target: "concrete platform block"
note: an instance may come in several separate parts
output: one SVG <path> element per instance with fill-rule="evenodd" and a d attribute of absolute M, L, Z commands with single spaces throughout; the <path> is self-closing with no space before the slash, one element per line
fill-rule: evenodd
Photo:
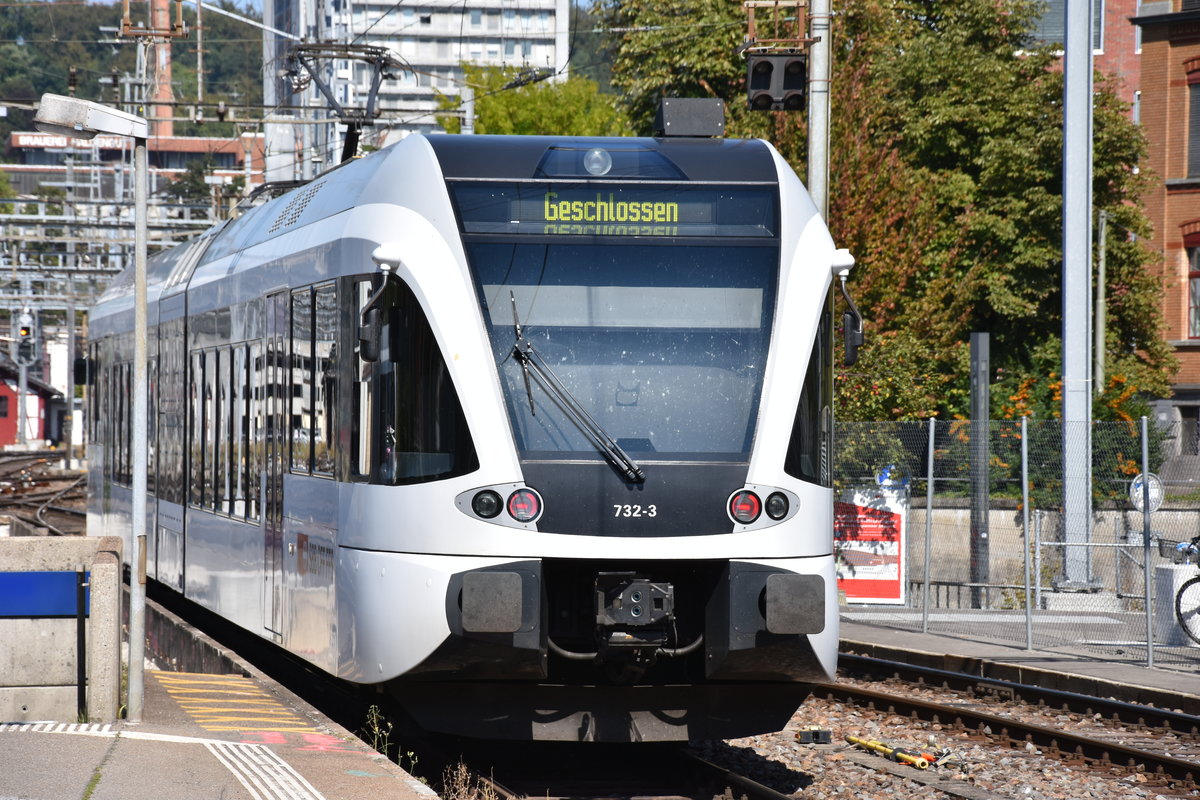
<path fill-rule="evenodd" d="M 108 722 L 116 720 L 120 702 L 121 667 L 120 663 L 121 575 L 121 539 L 117 537 L 70 537 L 0 536 L 0 573 L 90 573 L 90 614 L 86 621 L 86 694 L 89 721 Z M 0 654 L 0 721 L 78 721 L 78 661 L 77 622 L 74 617 L 64 618 L 62 609 L 40 610 L 18 602 L 6 609 L 7 616 L 0 619 L 0 640 L 6 644 Z M 53 590 L 49 596 L 56 606 L 60 593 Z M 41 587 L 42 577 L 34 575 L 34 587 Z M 73 597 L 68 605 L 74 609 Z"/>
<path fill-rule="evenodd" d="M 68 686 L 34 686 L 0 687 L 0 722 L 76 721 L 70 717 L 65 718 L 64 709 L 68 709 L 67 715 L 76 709 L 77 689 L 73 684 Z"/>

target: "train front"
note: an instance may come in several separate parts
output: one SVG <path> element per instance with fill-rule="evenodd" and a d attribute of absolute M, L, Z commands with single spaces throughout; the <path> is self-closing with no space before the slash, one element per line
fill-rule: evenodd
<path fill-rule="evenodd" d="M 781 728 L 807 693 L 807 682 L 832 679 L 838 642 L 831 497 L 833 272 L 846 264 L 797 178 L 769 145 L 758 141 L 688 140 L 481 140 L 442 136 L 429 139 L 441 166 L 475 300 L 490 352 L 489 375 L 506 424 L 496 431 L 471 430 L 481 461 L 494 450 L 507 450 L 518 470 L 495 482 L 478 482 L 454 493 L 462 555 L 489 557 L 463 563 L 444 585 L 449 637 L 405 677 L 398 692 L 427 727 L 486 737 L 618 741 L 730 737 Z M 464 408 L 486 401 L 458 387 Z"/>

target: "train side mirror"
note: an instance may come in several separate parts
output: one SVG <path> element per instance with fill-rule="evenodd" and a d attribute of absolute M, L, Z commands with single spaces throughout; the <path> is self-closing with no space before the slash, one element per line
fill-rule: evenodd
<path fill-rule="evenodd" d="M 848 367 L 854 365 L 858 358 L 858 349 L 863 344 L 862 317 L 847 310 L 843 315 L 844 351 L 844 365 Z"/>
<path fill-rule="evenodd" d="M 363 313 L 358 335 L 360 356 L 364 362 L 377 362 L 380 356 L 382 323 L 382 316 L 379 308 L 369 308 Z"/>
<path fill-rule="evenodd" d="M 831 269 L 834 275 L 840 279 L 840 289 L 848 309 L 843 313 L 844 365 L 848 367 L 857 363 L 859 349 L 864 342 L 862 317 L 846 288 L 846 282 L 850 269 L 855 265 L 855 259 L 847 249 L 837 249 L 831 262 Z"/>

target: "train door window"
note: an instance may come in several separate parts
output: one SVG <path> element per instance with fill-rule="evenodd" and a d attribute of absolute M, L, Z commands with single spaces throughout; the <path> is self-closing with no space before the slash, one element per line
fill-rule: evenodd
<path fill-rule="evenodd" d="M 793 477 L 826 486 L 832 486 L 831 464 L 832 450 L 832 395 L 833 373 L 832 319 L 833 297 L 831 292 L 826 300 L 825 312 L 821 316 L 805 376 L 784 466 L 787 473 Z"/>
<path fill-rule="evenodd" d="M 131 365 L 127 362 L 120 366 L 120 384 L 119 393 L 122 412 L 119 442 L 120 448 L 118 483 L 127 486 L 131 484 L 130 475 L 131 412 L 132 386 L 130 371 Z"/>
<path fill-rule="evenodd" d="M 112 371 L 110 393 L 114 402 L 110 405 L 114 410 L 114 419 L 110 438 L 112 459 L 111 476 L 112 481 L 119 484 L 124 484 L 123 471 L 123 453 L 124 431 L 125 401 L 122 389 L 123 364 L 114 364 Z"/>
<path fill-rule="evenodd" d="M 157 415 L 155 411 L 158 401 L 158 381 L 159 365 L 158 358 L 151 356 L 147 362 L 147 379 L 148 389 L 146 422 L 147 426 L 146 438 L 147 444 L 146 476 L 148 493 L 157 494 L 156 469 L 157 465 L 158 434 Z M 157 338 L 157 331 L 150 334 L 152 342 Z"/>
<path fill-rule="evenodd" d="M 265 447 L 264 435 L 266 429 L 263 416 L 265 412 L 264 377 L 265 364 L 263 347 L 260 341 L 252 341 L 248 348 L 248 359 L 246 377 L 246 395 L 248 406 L 246 476 L 245 480 L 247 488 L 247 518 L 251 520 L 259 519 L 258 504 L 260 488 L 258 478 L 260 466 L 263 462 Z"/>
<path fill-rule="evenodd" d="M 217 465 L 215 473 L 216 486 L 215 493 L 215 511 L 226 514 L 230 513 L 232 448 L 231 411 L 232 404 L 231 387 L 231 349 L 216 350 L 217 364 L 217 384 L 216 389 L 217 405 L 214 451 Z"/>
<path fill-rule="evenodd" d="M 372 472 L 371 465 L 373 460 L 372 439 L 369 421 L 373 419 L 371 383 L 375 367 L 373 363 L 357 358 L 353 389 L 354 433 L 352 441 L 352 455 L 351 459 L 353 474 L 360 479 L 368 479 Z M 371 284 L 367 281 L 358 281 L 354 285 L 356 320 L 361 320 L 361 315 L 371 295 Z"/>
<path fill-rule="evenodd" d="M 204 433 L 205 449 L 203 456 L 205 463 L 206 508 L 215 510 L 219 507 L 222 497 L 220 464 L 218 447 L 220 438 L 219 376 L 220 366 L 219 351 L 211 350 L 206 353 L 207 359 L 205 377 L 205 421 Z"/>
<path fill-rule="evenodd" d="M 291 471 L 299 473 L 311 472 L 311 439 L 313 406 L 312 385 L 313 360 L 312 356 L 313 306 L 311 289 L 306 288 L 292 293 L 291 345 L 292 349 L 291 368 L 289 372 L 289 385 L 292 405 L 290 427 L 292 444 L 291 451 Z"/>
<path fill-rule="evenodd" d="M 205 405 L 204 400 L 204 387 L 205 353 L 196 351 L 192 356 L 189 386 L 190 451 L 189 466 L 190 503 L 197 506 L 204 506 L 205 465 L 203 455 L 205 449 L 204 422 Z"/>
<path fill-rule="evenodd" d="M 120 435 L 123 410 L 119 392 L 117 388 L 120 378 L 120 364 L 112 364 L 108 372 L 108 385 L 105 390 L 109 402 L 104 405 L 113 410 L 112 417 L 108 427 L 106 442 L 106 449 L 109 461 L 106 467 L 111 481 L 116 482 L 120 481 L 120 460 L 121 454 Z"/>
<path fill-rule="evenodd" d="M 246 358 L 246 349 L 244 345 L 237 345 L 231 349 L 230 366 L 231 370 L 230 389 L 231 396 L 230 415 L 230 456 L 231 460 L 230 473 L 230 513 L 237 518 L 244 518 L 246 514 L 245 498 L 246 494 L 245 476 L 246 444 L 245 428 L 247 417 L 245 405 L 246 401 L 245 393 L 247 385 L 245 380 Z"/>
<path fill-rule="evenodd" d="M 336 285 L 330 284 L 315 288 L 313 343 L 314 367 L 312 377 L 312 426 L 310 439 L 313 452 L 313 474 L 332 475 L 335 467 L 335 423 L 337 403 L 337 367 L 338 307 Z"/>
<path fill-rule="evenodd" d="M 360 439 L 358 467 L 373 483 L 406 484 L 463 475 L 478 468 L 478 459 L 457 394 L 446 364 L 423 310 L 408 285 L 393 280 L 385 289 L 378 305 L 383 310 L 379 360 L 361 363 L 356 423 L 361 431 L 366 428 L 369 440 Z"/>
<path fill-rule="evenodd" d="M 186 358 L 184 338 L 184 320 L 180 318 L 163 324 L 163 332 L 159 386 L 159 453 L 160 497 L 170 502 L 182 504 L 185 500 L 184 494 L 184 443 L 186 439 L 185 417 L 186 409 L 185 400 L 187 387 L 183 383 Z"/>

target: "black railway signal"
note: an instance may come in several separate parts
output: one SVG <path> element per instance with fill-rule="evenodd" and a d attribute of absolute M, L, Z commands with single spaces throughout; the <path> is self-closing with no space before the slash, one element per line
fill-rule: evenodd
<path fill-rule="evenodd" d="M 18 334 L 18 345 L 17 356 L 20 363 L 27 364 L 32 362 L 34 357 L 34 341 L 32 324 L 21 323 L 19 327 Z"/>
<path fill-rule="evenodd" d="M 748 105 L 751 110 L 783 110 L 792 111 L 804 109 L 806 104 L 807 74 L 807 57 L 801 53 L 786 54 L 772 53 L 752 53 L 747 55 L 747 77 Z"/>

